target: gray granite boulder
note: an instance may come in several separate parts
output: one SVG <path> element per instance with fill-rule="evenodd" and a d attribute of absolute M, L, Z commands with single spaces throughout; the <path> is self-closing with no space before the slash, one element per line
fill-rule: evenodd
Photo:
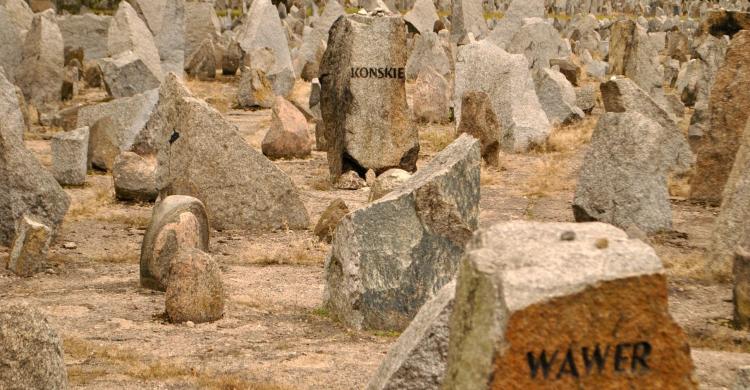
<path fill-rule="evenodd" d="M 34 13 L 25 0 L 0 0 L 0 5 L 11 17 L 11 21 L 19 31 L 27 31 L 31 29 Z"/>
<path fill-rule="evenodd" d="M 450 104 L 449 100 L 450 86 L 447 80 L 431 67 L 428 67 L 421 70 L 413 87 L 412 96 L 412 109 L 415 119 L 420 122 L 433 123 L 446 123 L 450 122 Z"/>
<path fill-rule="evenodd" d="M 455 0 L 451 2 L 452 6 L 451 11 L 451 41 L 455 43 L 462 44 L 468 43 L 468 35 L 471 34 L 477 39 L 484 38 L 488 32 L 488 28 L 484 16 L 482 1 L 478 0 Z"/>
<path fill-rule="evenodd" d="M 220 319 L 224 313 L 224 291 L 220 269 L 218 263 L 206 252 L 193 248 L 187 248 L 179 252 L 169 266 L 168 282 L 165 294 L 165 311 L 170 323 L 181 323 L 189 321 L 195 323 L 202 323 L 214 321 Z"/>
<path fill-rule="evenodd" d="M 139 18 L 136 12 L 128 2 L 121 2 L 116 12 L 110 23 L 107 38 L 107 46 L 109 56 L 114 57 L 127 52 L 132 52 L 137 58 L 141 60 L 153 77 L 159 80 L 163 78 L 159 53 L 154 41 L 154 37 L 143 20 Z"/>
<path fill-rule="evenodd" d="M 565 124 L 579 120 L 583 118 L 585 114 L 576 104 L 576 93 L 571 83 L 559 72 L 553 69 L 547 68 L 543 68 L 534 73 L 534 79 L 535 89 L 541 105 L 551 124 Z"/>
<path fill-rule="evenodd" d="M 508 45 L 525 23 L 527 19 L 531 21 L 537 21 L 544 18 L 545 15 L 544 0 L 512 0 L 509 5 L 502 19 L 498 20 L 488 38 L 490 41 L 501 48 L 506 49 Z"/>
<path fill-rule="evenodd" d="M 66 46 L 83 48 L 84 52 L 84 56 L 86 60 L 91 60 L 108 57 L 107 39 L 111 16 L 98 15 L 91 13 L 79 15 L 66 15 L 58 17 L 58 23 Z"/>
<path fill-rule="evenodd" d="M 404 329 L 422 306 L 453 278 L 465 244 L 478 225 L 479 180 L 481 160 L 479 142 L 468 135 L 462 135 L 402 185 L 382 198 L 345 216 L 339 223 L 333 240 L 331 253 L 325 264 L 325 288 L 324 304 L 334 318 L 351 327 L 362 329 Z"/>
<path fill-rule="evenodd" d="M 258 69 L 252 69 L 244 65 L 241 70 L 241 76 L 237 92 L 236 101 L 236 105 L 240 108 L 250 108 L 254 107 L 269 108 L 273 107 L 275 96 L 272 85 L 262 70 Z"/>
<path fill-rule="evenodd" d="M 105 87 L 109 95 L 116 99 L 140 94 L 159 87 L 160 81 L 137 55 L 131 51 L 127 51 L 119 54 L 112 58 L 108 58 L 100 60 L 100 66 Z"/>
<path fill-rule="evenodd" d="M 522 54 L 527 58 L 530 68 L 535 69 L 550 68 L 550 59 L 568 58 L 571 54 L 570 45 L 564 41 L 558 32 L 552 25 L 542 20 L 534 20 L 533 22 L 524 24 L 511 40 L 507 47 L 508 52 L 516 54 Z"/>
<path fill-rule="evenodd" d="M 383 197 L 410 179 L 412 175 L 408 172 L 397 168 L 393 168 L 376 177 L 371 187 L 370 193 L 368 198 L 368 202 L 373 202 Z"/>
<path fill-rule="evenodd" d="M 427 33 L 433 32 L 435 22 L 439 20 L 435 6 L 432 0 L 416 0 L 413 7 L 404 16 L 404 21 L 415 29 L 419 34 L 423 35 Z"/>
<path fill-rule="evenodd" d="M 409 55 L 406 65 L 406 76 L 408 80 L 415 80 L 420 71 L 428 67 L 432 68 L 444 77 L 449 78 L 453 67 L 452 61 L 442 44 L 441 40 L 435 32 L 426 32 L 415 37 L 414 47 Z"/>
<path fill-rule="evenodd" d="M 499 159 L 500 141 L 503 137 L 502 128 L 492 107 L 492 103 L 485 92 L 475 91 L 468 91 L 464 93 L 462 100 L 462 108 L 460 122 L 457 133 L 465 133 L 469 134 L 480 141 L 482 158 L 488 165 L 495 166 L 499 166 Z"/>
<path fill-rule="evenodd" d="M 215 79 L 216 75 L 217 66 L 215 54 L 215 48 L 212 39 L 205 39 L 198 49 L 195 50 L 187 60 L 185 64 L 185 70 L 188 75 L 197 79 L 206 81 Z"/>
<path fill-rule="evenodd" d="M 205 39 L 212 39 L 216 42 L 221 34 L 221 25 L 211 2 L 186 1 L 184 5 L 184 11 L 185 25 L 184 29 L 185 37 L 185 46 L 184 53 L 186 61 Z"/>
<path fill-rule="evenodd" d="M 52 173 L 56 180 L 62 185 L 74 185 L 79 186 L 85 183 L 88 165 L 89 127 L 83 127 L 72 131 L 60 133 L 58 133 L 53 136 L 51 144 L 52 156 Z"/>
<path fill-rule="evenodd" d="M 64 54 L 63 40 L 53 11 L 46 11 L 35 15 L 31 29 L 26 35 L 23 47 L 22 59 L 20 67 L 16 73 L 16 83 L 22 90 L 27 103 L 33 105 L 42 113 L 56 110 L 61 99 L 61 91 L 63 80 Z"/>
<path fill-rule="evenodd" d="M 159 54 L 163 75 L 171 72 L 181 76 L 187 56 L 185 52 L 185 0 L 132 0 L 131 3 L 144 20 L 152 33 L 155 44 Z"/>
<path fill-rule="evenodd" d="M 622 20 L 613 24 L 609 55 L 609 74 L 614 75 L 623 75 L 631 79 L 660 105 L 664 108 L 668 107 L 664 101 L 663 76 L 660 70 L 658 51 L 650 41 L 647 32 L 631 20 Z"/>
<path fill-rule="evenodd" d="M 158 196 L 155 177 L 156 162 L 154 156 L 141 156 L 132 152 L 124 151 L 115 158 L 112 168 L 112 175 L 115 191 L 115 195 L 118 200 L 146 202 L 152 202 L 156 200 Z"/>
<path fill-rule="evenodd" d="M 8 257 L 7 268 L 17 275 L 24 277 L 29 277 L 42 270 L 46 262 L 48 250 L 53 237 L 52 232 L 50 228 L 27 217 L 28 216 L 24 216 L 18 220 L 16 228 L 16 235 Z"/>
<path fill-rule="evenodd" d="M 23 38 L 21 32 L 13 22 L 12 16 L 4 7 L 0 7 L 0 42 L 4 42 L 0 47 L 0 68 L 5 68 L 6 76 L 11 81 L 15 81 L 15 73 L 17 72 L 22 59 L 23 45 Z"/>
<path fill-rule="evenodd" d="M 3 68 L 0 66 L 0 118 L 2 118 L 8 132 L 8 136 L 13 136 L 18 140 L 22 140 L 24 131 L 27 127 L 22 111 L 22 107 L 17 92 L 16 88 L 7 78 Z"/>
<path fill-rule="evenodd" d="M 312 147 L 310 138 L 308 132 L 307 122 L 303 114 L 291 103 L 283 97 L 277 96 L 272 110 L 271 125 L 264 138 L 261 145 L 261 149 L 264 155 L 272 159 L 285 158 L 305 158 L 310 156 Z"/>

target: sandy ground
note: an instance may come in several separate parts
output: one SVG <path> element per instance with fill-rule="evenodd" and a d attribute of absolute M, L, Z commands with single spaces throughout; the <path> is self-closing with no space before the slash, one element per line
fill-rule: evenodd
<path fill-rule="evenodd" d="M 41 308 L 64 340 L 66 365 L 72 387 L 79 389 L 272 389 L 363 388 L 398 335 L 393 332 L 363 332 L 350 330 L 330 320 L 321 306 L 324 286 L 322 266 L 330 246 L 317 241 L 310 231 L 280 231 L 254 235 L 240 231 L 212 231 L 210 252 L 221 265 L 227 297 L 226 315 L 217 322 L 192 326 L 168 324 L 164 319 L 164 294 L 139 288 L 138 265 L 141 240 L 149 221 L 152 205 L 115 202 L 110 175 L 91 171 L 84 188 L 65 188 L 73 203 L 51 251 L 47 270 L 31 278 L 21 278 L 0 270 L 0 299 L 4 302 L 29 302 Z M 649 238 L 663 260 L 670 279 L 670 309 L 689 336 L 696 366 L 696 376 L 704 389 L 718 389 L 732 385 L 735 367 L 750 364 L 750 340 L 747 333 L 731 329 L 731 285 L 703 277 L 699 271 L 717 209 L 688 203 L 680 195 L 685 183 L 673 183 L 674 231 Z M 530 154 L 502 156 L 501 168 L 482 170 L 481 227 L 508 220 L 573 221 L 570 205 L 589 132 L 597 120 L 595 116 L 579 124 L 558 129 L 548 146 Z M 354 191 L 331 190 L 326 184 L 327 170 L 324 152 L 314 152 L 310 159 L 275 162 L 296 182 L 314 224 L 331 200 L 342 197 L 352 210 L 365 205 L 369 189 Z M 236 81 L 224 79 L 214 83 L 190 82 L 190 89 L 223 112 L 250 145 L 258 149 L 270 122 L 270 110 L 246 111 L 230 109 Z M 452 139 L 451 126 L 420 125 L 421 166 Z M 27 145 L 47 167 L 51 162 L 48 136 L 55 129 L 40 129 L 27 139 Z M 293 98 L 304 102 L 310 86 L 300 85 Z M 102 96 L 93 90 L 81 100 L 91 101 Z M 4 262 L 9 248 L 0 247 L 0 261 Z M 76 249 L 63 249 L 65 242 L 76 243 Z"/>

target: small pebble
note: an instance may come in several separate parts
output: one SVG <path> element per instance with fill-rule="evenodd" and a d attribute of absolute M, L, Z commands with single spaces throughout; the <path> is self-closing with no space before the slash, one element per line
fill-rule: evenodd
<path fill-rule="evenodd" d="M 604 249 L 608 247 L 608 240 L 605 238 L 599 238 L 595 243 L 596 248 L 600 249 Z"/>
<path fill-rule="evenodd" d="M 563 241 L 574 241 L 576 237 L 576 235 L 574 231 L 566 231 L 561 234 L 560 239 Z"/>
<path fill-rule="evenodd" d="M 194 322 L 190 321 L 188 321 L 185 323 L 187 327 L 193 328 L 195 326 Z"/>
<path fill-rule="evenodd" d="M 66 249 L 76 249 L 77 247 L 76 243 L 72 242 L 67 242 L 63 243 L 63 248 Z"/>

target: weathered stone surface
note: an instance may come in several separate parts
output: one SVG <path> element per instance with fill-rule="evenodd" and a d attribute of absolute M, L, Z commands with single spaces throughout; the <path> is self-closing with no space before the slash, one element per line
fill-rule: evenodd
<path fill-rule="evenodd" d="M 429 301 L 422 307 L 407 328 L 393 345 L 368 384 L 367 390 L 393 389 L 404 390 L 436 390 L 441 388 L 445 371 L 449 341 L 449 320 L 453 307 L 455 295 L 455 281 L 447 284 Z"/>
<path fill-rule="evenodd" d="M 478 0 L 453 0 L 451 10 L 451 41 L 455 43 L 462 44 L 468 43 L 468 34 L 473 34 L 474 37 L 478 39 L 485 37 L 488 33 L 488 29 L 483 12 L 482 1 Z"/>
<path fill-rule="evenodd" d="M 733 316 L 734 326 L 740 329 L 747 329 L 750 325 L 750 254 L 746 248 L 738 246 L 734 251 L 732 267 L 733 285 Z"/>
<path fill-rule="evenodd" d="M 411 10 L 404 15 L 404 20 L 407 24 L 412 26 L 419 34 L 423 35 L 433 32 L 435 22 L 439 20 L 436 8 L 432 0 L 416 0 Z"/>
<path fill-rule="evenodd" d="M 450 122 L 450 105 L 449 100 L 450 86 L 447 80 L 431 67 L 427 67 L 422 69 L 415 83 L 412 94 L 412 110 L 417 121 L 429 123 L 446 123 Z"/>
<path fill-rule="evenodd" d="M 512 0 L 502 19 L 498 20 L 488 38 L 492 43 L 505 50 L 508 45 L 516 34 L 527 21 L 532 21 L 545 18 L 544 1 L 536 0 Z"/>
<path fill-rule="evenodd" d="M 737 368 L 735 381 L 733 385 L 732 390 L 745 390 L 750 388 L 750 366 L 742 366 Z"/>
<path fill-rule="evenodd" d="M 176 195 L 166 197 L 154 207 L 150 224 L 144 236 L 141 248 L 140 265 L 140 282 L 143 287 L 162 291 L 166 290 L 169 270 L 172 263 L 178 256 L 178 252 L 193 248 L 208 252 L 209 242 L 209 223 L 205 208 L 202 202 L 194 197 Z"/>
<path fill-rule="evenodd" d="M 162 71 L 164 75 L 171 72 L 179 76 L 182 75 L 185 60 L 189 57 L 185 52 L 185 0 L 131 0 L 131 3 L 144 20 L 152 33 L 154 42 L 159 54 Z"/>
<path fill-rule="evenodd" d="M 542 20 L 537 20 L 524 24 L 521 28 L 515 35 L 507 47 L 508 52 L 516 54 L 522 54 L 527 58 L 530 69 L 539 69 L 550 68 L 550 59 L 566 58 L 571 55 L 570 45 L 562 39 L 560 35 L 552 25 Z"/>
<path fill-rule="evenodd" d="M 56 109 L 61 99 L 61 89 L 63 80 L 64 50 L 62 36 L 55 20 L 54 11 L 47 11 L 34 16 L 31 30 L 26 34 L 20 67 L 16 73 L 16 84 L 21 88 L 28 103 L 33 105 L 41 112 L 48 112 Z"/>
<path fill-rule="evenodd" d="M 49 227 L 54 233 L 62 221 L 69 206 L 69 198 L 54 178 L 39 162 L 31 152 L 27 150 L 20 136 L 24 131 L 13 127 L 18 126 L 18 122 L 1 120 L 0 125 L 0 188 L 4 189 L 0 193 L 0 244 L 9 246 L 16 235 L 16 222 L 25 215 Z"/>
<path fill-rule="evenodd" d="M 226 50 L 223 54 L 221 63 L 222 73 L 224 75 L 235 75 L 243 61 L 244 53 L 239 43 L 232 38 Z"/>
<path fill-rule="evenodd" d="M 0 67 L 5 69 L 6 76 L 11 82 L 15 80 L 15 74 L 18 70 L 22 59 L 23 47 L 23 39 L 20 31 L 14 23 L 13 17 L 5 8 L 0 6 L 0 42 L 4 42 L 0 47 Z"/>
<path fill-rule="evenodd" d="M 696 144 L 694 149 L 697 157 L 695 174 L 691 182 L 691 199 L 717 203 L 721 202 L 722 193 L 740 144 L 744 127 L 750 113 L 750 89 L 746 87 L 750 82 L 750 31 L 741 31 L 734 36 L 727 51 L 724 64 L 717 72 L 710 95 L 708 108 L 710 125 L 704 135 Z"/>
<path fill-rule="evenodd" d="M 668 107 L 663 101 L 664 94 L 662 84 L 663 76 L 659 70 L 659 58 L 657 50 L 651 43 L 645 30 L 631 20 L 622 20 L 612 24 L 612 36 L 610 41 L 609 60 L 609 74 L 614 75 L 624 75 L 632 80 L 664 108 Z"/>
<path fill-rule="evenodd" d="M 316 224 L 313 231 L 316 236 L 322 241 L 327 243 L 331 243 L 337 225 L 344 216 L 350 212 L 345 202 L 339 198 L 335 198 L 325 210 Z"/>
<path fill-rule="evenodd" d="M 414 47 L 409 55 L 406 67 L 406 76 L 408 80 L 412 80 L 416 79 L 419 73 L 426 68 L 431 67 L 442 76 L 447 78 L 450 76 L 453 65 L 437 34 L 433 32 L 427 32 L 414 37 Z"/>
<path fill-rule="evenodd" d="M 606 222 L 625 229 L 632 225 L 647 233 L 671 230 L 672 219 L 667 186 L 667 177 L 674 164 L 676 152 L 672 134 L 657 122 L 637 112 L 627 111 L 620 113 L 608 112 L 601 116 L 592 136 L 590 147 L 585 156 L 579 175 L 573 205 L 574 218 L 579 222 L 595 221 Z"/>
<path fill-rule="evenodd" d="M 275 100 L 275 96 L 272 85 L 262 70 L 256 69 L 252 69 L 244 65 L 241 71 L 241 76 L 236 99 L 237 106 L 241 108 L 250 108 L 255 107 L 268 108 L 272 108 Z"/>
<path fill-rule="evenodd" d="M 541 68 L 534 75 L 535 89 L 541 105 L 551 124 L 565 124 L 582 119 L 585 115 L 581 109 L 576 106 L 576 95 L 572 85 L 560 72 L 549 68 Z"/>
<path fill-rule="evenodd" d="M 80 72 L 78 65 L 80 65 L 77 59 L 74 59 L 72 65 L 69 65 L 64 68 L 64 72 L 63 81 L 61 88 L 61 99 L 65 101 L 70 100 L 77 96 L 79 92 Z"/>
<path fill-rule="evenodd" d="M 358 190 L 367 186 L 366 181 L 355 171 L 347 171 L 339 176 L 337 180 L 334 183 L 334 187 L 338 189 L 347 190 Z"/>
<path fill-rule="evenodd" d="M 58 17 L 58 22 L 65 46 L 74 46 L 83 48 L 85 57 L 88 60 L 103 58 L 108 57 L 107 39 L 111 16 L 102 16 L 91 13 L 80 15 L 67 15 Z"/>
<path fill-rule="evenodd" d="M 132 52 L 128 51 L 120 54 L 112 58 L 102 59 L 100 62 L 104 84 L 109 95 L 116 99 L 140 94 L 159 87 L 160 81 L 150 70 L 142 60 Z"/>
<path fill-rule="evenodd" d="M 460 47 L 456 64 L 456 76 L 454 96 L 455 118 L 462 118 L 461 98 L 466 91 L 481 91 L 488 94 L 492 102 L 492 107 L 502 126 L 504 136 L 501 140 L 501 146 L 508 151 L 520 152 L 525 151 L 534 145 L 544 143 L 551 130 L 551 126 L 534 90 L 534 85 L 525 56 L 518 54 L 509 54 L 486 40 Z M 503 69 L 503 73 L 498 73 L 498 69 Z"/>
<path fill-rule="evenodd" d="M 730 11 L 723 9 L 715 9 L 709 11 L 703 15 L 703 19 L 701 25 L 701 33 L 707 33 L 719 38 L 727 34 L 731 39 L 736 34 L 742 30 L 750 30 L 750 13 L 738 11 Z"/>
<path fill-rule="evenodd" d="M 50 228 L 27 217 L 28 216 L 24 216 L 18 220 L 16 228 L 16 236 L 10 249 L 10 254 L 8 259 L 7 268 L 17 275 L 27 277 L 41 271 L 46 261 L 47 254 L 52 237 L 52 232 Z"/>
<path fill-rule="evenodd" d="M 295 62 L 295 73 L 300 74 L 304 80 L 308 81 L 318 77 L 320 62 L 325 49 L 329 31 L 332 25 L 340 16 L 345 15 L 345 9 L 337 2 L 330 2 L 326 4 L 322 15 L 313 21 L 312 26 L 304 29 L 302 38 L 303 42 L 298 52 L 297 59 Z"/>
<path fill-rule="evenodd" d="M 147 125 L 148 133 L 155 135 L 158 165 L 156 174 L 157 186 L 162 196 L 177 194 L 195 196 L 205 204 L 213 225 L 219 229 L 231 229 L 263 230 L 280 228 L 307 229 L 309 224 L 308 214 L 300 198 L 299 192 L 289 177 L 261 154 L 250 147 L 237 132 L 236 128 L 205 102 L 194 98 L 174 76 L 168 76 L 161 88 L 159 102 L 156 112 Z"/>
<path fill-rule="evenodd" d="M 52 156 L 52 170 L 54 178 L 62 185 L 84 185 L 88 166 L 89 127 L 83 127 L 72 131 L 62 133 L 58 133 L 53 136 L 51 144 Z"/>
<path fill-rule="evenodd" d="M 0 7 L 4 9 L 11 17 L 11 23 L 20 31 L 26 31 L 30 30 L 33 21 L 34 13 L 32 10 L 24 0 L 0 0 Z"/>
<path fill-rule="evenodd" d="M 165 304 L 167 316 L 172 323 L 179 323 L 190 321 L 197 323 L 201 323 L 219 320 L 224 315 L 224 293 L 220 270 L 218 264 L 212 259 L 210 255 L 198 249 L 190 248 L 179 251 L 170 266 L 168 283 L 165 295 Z"/>
<path fill-rule="evenodd" d="M 383 197 L 397 188 L 410 179 L 412 175 L 408 172 L 397 168 L 393 168 L 383 173 L 376 178 L 371 186 L 371 190 L 368 198 L 368 202 L 373 202 Z"/>
<path fill-rule="evenodd" d="M 154 42 L 154 38 L 144 21 L 139 18 L 136 12 L 129 3 L 122 1 L 119 5 L 118 9 L 111 21 L 108 29 L 107 42 L 108 53 L 112 58 L 127 52 L 132 52 L 136 58 L 140 59 L 150 72 L 150 74 L 158 80 L 163 78 L 160 59 L 159 52 Z"/>
<path fill-rule="evenodd" d="M 112 172 L 116 198 L 120 200 L 144 202 L 151 202 L 157 199 L 158 193 L 156 186 L 155 176 L 156 162 L 154 156 L 146 156 L 144 157 L 132 152 L 125 151 L 118 155 L 113 163 Z"/>
<path fill-rule="evenodd" d="M 498 166 L 499 160 L 500 141 L 503 137 L 501 126 L 493 109 L 489 97 L 485 92 L 473 91 L 469 91 L 464 93 L 462 100 L 462 108 L 460 122 L 456 133 L 466 133 L 471 135 L 480 141 L 482 158 L 488 164 L 492 166 Z"/>
<path fill-rule="evenodd" d="M 214 45 L 211 39 L 206 39 L 192 54 L 185 63 L 185 71 L 191 76 L 206 81 L 215 79 L 217 68 Z"/>
<path fill-rule="evenodd" d="M 271 159 L 286 158 L 302 158 L 309 157 L 311 153 L 311 141 L 308 132 L 306 119 L 300 111 L 291 103 L 279 95 L 275 100 L 272 112 L 271 125 L 262 142 L 261 147 L 263 154 Z"/>
<path fill-rule="evenodd" d="M 683 64 L 680 69 L 675 83 L 675 87 L 682 102 L 689 106 L 694 106 L 699 97 L 699 94 L 709 92 L 701 89 L 703 77 L 704 77 L 704 63 L 699 59 L 692 59 Z"/>
<path fill-rule="evenodd" d="M 452 279 L 465 244 L 478 225 L 480 158 L 479 142 L 468 135 L 462 135 L 401 186 L 381 199 L 351 213 L 342 219 L 335 232 L 331 253 L 326 262 L 325 273 L 326 286 L 324 303 L 333 317 L 351 327 L 374 329 L 404 329 L 423 304 Z"/>
<path fill-rule="evenodd" d="M 581 68 L 578 64 L 571 60 L 566 58 L 554 58 L 549 60 L 549 65 L 552 67 L 557 67 L 557 70 L 564 75 L 569 82 L 575 87 L 579 86 L 579 81 L 581 78 Z"/>
<path fill-rule="evenodd" d="M 576 95 L 576 105 L 587 114 L 590 114 L 596 106 L 597 99 L 596 86 L 593 84 L 588 84 L 575 89 Z"/>
<path fill-rule="evenodd" d="M 660 261 L 653 249 L 639 240 L 630 240 L 622 230 L 603 224 L 512 222 L 498 224 L 477 233 L 467 248 L 458 273 L 454 305 L 449 327 L 450 335 L 447 366 L 443 388 L 469 389 L 558 387 L 563 388 L 666 388 L 697 389 L 692 377 L 693 367 L 687 337 L 669 314 L 666 278 Z M 572 241 L 560 240 L 565 233 L 575 237 Z M 597 370 L 589 369 L 595 360 Z"/>
<path fill-rule="evenodd" d="M 13 386 L 8 388 L 27 390 L 38 389 L 63 390 L 68 388 L 62 341 L 43 315 L 36 309 L 24 304 L 3 304 L 0 309 L 0 359 L 3 363 L 3 368 L 0 372 L 0 384 Z"/>
<path fill-rule="evenodd" d="M 88 154 L 90 163 L 102 169 L 111 170 L 114 160 L 121 151 L 130 150 L 137 141 L 143 144 L 152 144 L 147 140 L 152 137 L 143 130 L 154 110 L 159 98 L 159 93 L 156 88 L 145 93 L 132 96 L 90 106 L 83 107 L 78 111 L 77 124 L 78 128 L 86 126 L 90 127 L 89 148 Z"/>
<path fill-rule="evenodd" d="M 286 32 L 283 27 L 276 8 L 269 0 L 257 0 L 252 3 L 246 18 L 246 23 L 242 25 L 237 33 L 237 39 L 245 53 L 252 53 L 258 49 L 269 49 L 273 56 L 273 61 L 270 67 L 264 70 L 267 76 L 272 83 L 275 94 L 285 96 L 289 94 L 294 85 L 295 75 L 291 60 Z"/>
<path fill-rule="evenodd" d="M 398 16 L 376 17 L 353 15 L 345 18 L 339 18 L 331 29 L 327 48 L 321 66 L 320 78 L 321 86 L 321 107 L 328 146 L 328 159 L 331 176 L 336 179 L 343 172 L 353 169 L 362 173 L 371 168 L 377 173 L 396 167 L 409 171 L 415 171 L 419 148 L 417 131 L 411 120 L 406 99 L 404 69 L 407 57 L 405 30 L 402 19 Z"/>
<path fill-rule="evenodd" d="M 221 27 L 220 22 L 213 8 L 213 4 L 206 2 L 186 1 L 184 6 L 185 8 L 184 14 L 185 20 L 185 49 L 184 53 L 186 60 L 198 48 L 205 39 L 213 39 L 215 42 L 220 37 L 221 31 Z"/>
<path fill-rule="evenodd" d="M 606 112 L 620 113 L 631 112 L 637 112 L 656 122 L 664 128 L 665 138 L 661 141 L 666 143 L 662 146 L 662 151 L 669 153 L 666 157 L 671 169 L 678 173 L 686 172 L 693 166 L 695 159 L 688 143 L 683 133 L 678 127 L 675 117 L 666 111 L 643 90 L 630 79 L 618 77 L 613 77 L 607 82 L 600 85 L 603 103 Z"/>
<path fill-rule="evenodd" d="M 17 140 L 21 140 L 27 125 L 22 113 L 21 104 L 16 88 L 6 77 L 6 74 L 1 66 L 0 68 L 0 117 L 5 124 L 5 131 L 8 131 L 7 135 L 15 137 Z"/>

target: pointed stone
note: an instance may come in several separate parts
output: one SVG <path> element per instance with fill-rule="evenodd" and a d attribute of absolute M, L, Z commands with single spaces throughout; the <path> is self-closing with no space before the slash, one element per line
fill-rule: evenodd
<path fill-rule="evenodd" d="M 27 102 L 33 105 L 42 113 L 57 109 L 61 99 L 61 91 L 63 80 L 64 52 L 62 36 L 53 11 L 47 11 L 35 15 L 31 29 L 26 35 L 23 50 L 23 57 L 19 70 L 16 74 L 16 82 L 22 90 Z"/>
<path fill-rule="evenodd" d="M 130 51 L 145 64 L 152 76 L 159 80 L 163 78 L 160 59 L 158 50 L 154 42 L 154 38 L 147 26 L 138 16 L 136 12 L 129 3 L 124 1 L 119 4 L 118 9 L 109 26 L 107 42 L 108 54 L 113 57 L 124 53 Z"/>

